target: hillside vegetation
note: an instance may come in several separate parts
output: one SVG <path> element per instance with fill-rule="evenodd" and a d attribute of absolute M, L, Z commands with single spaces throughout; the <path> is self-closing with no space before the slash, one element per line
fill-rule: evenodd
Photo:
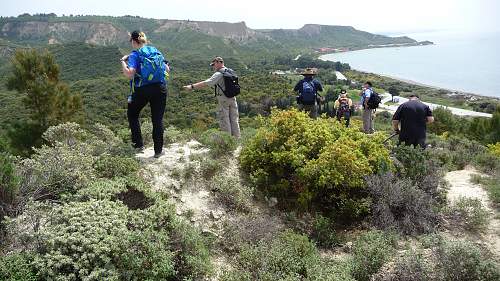
<path fill-rule="evenodd" d="M 350 28 L 308 25 L 298 30 L 251 30 L 242 23 L 235 24 L 147 19 L 129 16 L 119 17 L 42 15 L 0 18 L 0 45 L 0 111 L 0 239 L 0 280 L 205 280 L 458 281 L 496 281 L 500 279 L 499 211 L 500 203 L 500 108 L 494 99 L 485 106 L 471 100 L 464 101 L 464 107 L 492 109 L 492 118 L 461 118 L 442 108 L 434 111 L 436 122 L 428 127 L 428 149 L 397 146 L 391 135 L 391 114 L 378 110 L 375 119 L 376 134 L 367 135 L 360 132 L 361 118 L 355 111 L 349 129 L 333 118 L 332 103 L 343 88 L 356 100 L 362 82 L 372 79 L 378 92 L 387 91 L 405 95 L 416 92 L 426 99 L 444 100 L 445 93 L 351 70 L 347 64 L 324 61 L 309 53 L 315 44 L 356 48 L 386 42 L 403 43 L 412 39 L 377 36 Z M 172 63 L 164 133 L 165 156 L 153 158 L 149 108 L 143 110 L 141 122 L 146 149 L 140 153 L 132 149 L 126 115 L 129 82 L 120 72 L 119 58 L 130 51 L 125 31 L 142 28 Z M 217 129 L 214 88 L 186 92 L 181 86 L 206 79 L 213 73 L 208 65 L 213 55 L 219 55 L 239 74 L 242 91 L 238 98 L 242 138 L 238 140 Z M 325 89 L 321 118 L 311 120 L 306 113 L 297 110 L 293 86 L 301 77 L 294 69 L 316 66 Z M 337 81 L 335 71 L 345 72 L 349 80 Z M 80 32 L 62 32 L 63 26 Z M 471 178 L 458 178 L 465 170 Z M 457 181 L 445 182 L 450 176 Z"/>

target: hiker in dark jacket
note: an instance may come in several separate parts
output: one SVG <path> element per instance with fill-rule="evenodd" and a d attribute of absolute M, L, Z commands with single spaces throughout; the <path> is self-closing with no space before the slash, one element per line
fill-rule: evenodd
<path fill-rule="evenodd" d="M 305 77 L 297 83 L 294 88 L 294 91 L 300 93 L 297 97 L 297 102 L 299 106 L 299 109 L 309 112 L 309 116 L 312 118 L 317 118 L 318 112 L 318 92 L 323 91 L 323 87 L 321 83 L 313 77 L 317 74 L 317 69 L 313 68 L 306 68 L 301 74 Z"/>
<path fill-rule="evenodd" d="M 433 122 L 434 120 L 431 109 L 426 105 L 420 101 L 418 95 L 411 95 L 408 101 L 399 106 L 392 119 L 392 123 L 394 131 L 399 134 L 399 144 L 403 143 L 406 145 L 412 145 L 416 147 L 418 145 L 423 148 L 425 148 L 426 132 L 426 125 Z M 401 130 L 399 127 L 400 124 Z"/>
<path fill-rule="evenodd" d="M 128 98 L 128 105 L 127 114 L 133 146 L 141 151 L 144 147 L 139 120 L 140 113 L 144 106 L 149 103 L 151 108 L 151 119 L 153 127 L 154 157 L 157 158 L 162 155 L 164 126 L 163 128 L 163 118 L 166 105 L 167 91 L 165 78 L 169 70 L 168 65 L 163 61 L 166 73 L 161 74 L 164 76 L 158 80 L 152 80 L 152 83 L 148 83 L 147 79 L 140 78 L 142 57 L 145 53 L 149 54 L 159 52 L 156 48 L 147 45 L 147 37 L 143 32 L 133 31 L 130 36 L 129 40 L 134 50 L 128 55 L 122 57 L 121 60 L 123 74 L 130 79 L 131 94 Z"/>

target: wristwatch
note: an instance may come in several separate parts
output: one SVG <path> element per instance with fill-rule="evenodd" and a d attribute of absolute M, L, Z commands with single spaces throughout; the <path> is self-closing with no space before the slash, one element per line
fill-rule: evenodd
<path fill-rule="evenodd" d="M 192 91 L 194 89 L 194 85 L 192 84 L 190 84 Z"/>

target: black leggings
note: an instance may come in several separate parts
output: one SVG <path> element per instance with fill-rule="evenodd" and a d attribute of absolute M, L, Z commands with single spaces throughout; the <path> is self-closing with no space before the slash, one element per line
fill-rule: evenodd
<path fill-rule="evenodd" d="M 163 143 L 163 118 L 166 106 L 167 91 L 166 87 L 161 84 L 151 84 L 138 88 L 137 87 L 132 95 L 132 101 L 128 104 L 127 115 L 131 134 L 132 142 L 137 149 L 144 146 L 141 131 L 139 117 L 141 111 L 148 102 L 151 108 L 151 119 L 153 127 L 152 135 L 154 144 L 154 149 L 155 153 L 159 153 L 162 151 Z"/>

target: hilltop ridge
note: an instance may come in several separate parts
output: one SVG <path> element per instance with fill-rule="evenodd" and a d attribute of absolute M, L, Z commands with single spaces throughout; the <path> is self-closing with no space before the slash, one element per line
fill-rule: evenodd
<path fill-rule="evenodd" d="M 99 16 L 67 16 L 59 17 L 53 14 L 29 15 L 25 14 L 17 17 L 8 17 L 0 18 L 0 39 L 21 43 L 40 44 L 38 45 L 65 43 L 76 41 L 100 45 L 123 45 L 127 43 L 127 33 L 136 28 L 145 31 L 153 42 L 164 43 L 176 34 L 193 32 L 198 35 L 191 38 L 195 40 L 207 40 L 206 36 L 216 39 L 221 39 L 226 44 L 247 45 L 254 42 L 258 42 L 262 45 L 268 45 L 267 49 L 308 49 L 322 47 L 364 48 L 373 45 L 396 44 L 406 44 L 410 45 L 419 44 L 416 40 L 406 37 L 391 37 L 358 30 L 351 26 L 336 26 L 313 24 L 307 24 L 298 29 L 253 29 L 248 27 L 244 21 L 234 23 L 224 22 L 199 21 L 168 19 L 151 19 L 128 16 L 119 17 Z"/>

